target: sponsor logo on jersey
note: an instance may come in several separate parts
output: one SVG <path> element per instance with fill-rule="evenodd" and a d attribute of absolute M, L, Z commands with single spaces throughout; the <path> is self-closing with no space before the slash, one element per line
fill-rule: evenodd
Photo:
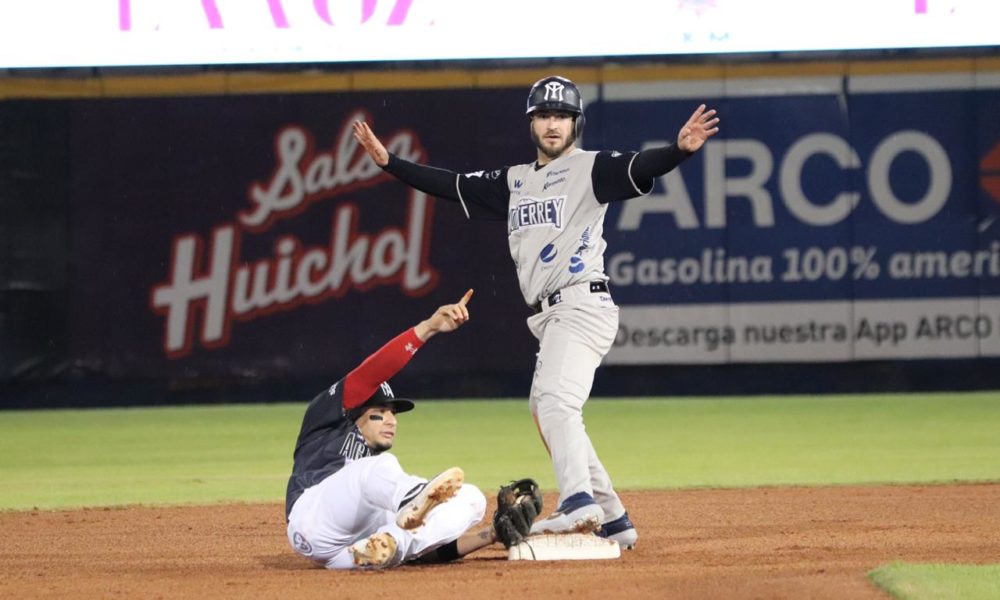
<path fill-rule="evenodd" d="M 539 257 L 543 263 L 549 263 L 555 258 L 558 253 L 553 244 L 551 243 L 545 246 L 542 250 Z"/>
<path fill-rule="evenodd" d="M 296 549 L 298 549 L 302 554 L 307 555 L 311 555 L 313 550 L 311 546 L 301 533 L 295 532 L 293 536 L 293 543 Z"/>
<path fill-rule="evenodd" d="M 547 190 L 549 187 L 557 185 L 566 181 L 565 176 L 560 178 L 553 181 L 547 181 L 543 186 L 543 190 Z"/>
<path fill-rule="evenodd" d="M 520 179 L 516 179 L 514 182 L 514 188 L 516 189 L 520 189 L 523 185 L 523 181 Z"/>
<path fill-rule="evenodd" d="M 560 196 L 541 199 L 529 197 L 523 198 L 517 206 L 509 211 L 508 228 L 509 234 L 522 229 L 538 227 L 553 227 L 561 231 L 563 224 L 563 209 L 565 205 L 566 196 Z"/>
<path fill-rule="evenodd" d="M 580 240 L 580 245 L 574 254 L 581 255 L 590 248 L 590 226 L 588 226 L 581 235 Z"/>
<path fill-rule="evenodd" d="M 582 272 L 586 266 L 582 256 L 590 247 L 590 227 L 588 226 L 581 235 L 580 240 L 580 245 L 570 260 L 570 264 L 568 268 L 569 272 L 575 274 Z"/>
<path fill-rule="evenodd" d="M 499 179 L 501 175 L 502 171 L 498 169 L 499 170 L 488 171 L 478 171 L 465 174 L 469 177 L 474 177 L 486 179 Z"/>

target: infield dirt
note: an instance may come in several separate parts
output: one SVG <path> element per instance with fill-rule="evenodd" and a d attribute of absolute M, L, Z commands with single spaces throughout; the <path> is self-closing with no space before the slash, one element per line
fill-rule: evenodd
<path fill-rule="evenodd" d="M 449 565 L 408 566 L 386 571 L 334 572 L 317 568 L 292 553 L 285 538 L 283 503 L 186 507 L 135 507 L 0 513 L 0 598 L 328 598 L 370 600 L 477 598 L 571 598 L 575 600 L 621 598 L 774 598 L 885 599 L 890 597 L 867 580 L 866 572 L 890 561 L 974 563 L 1000 563 L 1000 483 L 985 484 L 661 491 L 624 492 L 622 496 L 641 535 L 638 548 L 613 561 L 509 562 L 498 545 Z M 555 496 L 546 494 L 547 507 L 554 505 Z"/>

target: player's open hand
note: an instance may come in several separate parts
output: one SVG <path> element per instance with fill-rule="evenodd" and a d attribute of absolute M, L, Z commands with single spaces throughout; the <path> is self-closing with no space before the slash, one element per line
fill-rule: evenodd
<path fill-rule="evenodd" d="M 383 167 L 388 164 L 389 156 L 387 150 L 374 133 L 366 122 L 356 120 L 353 124 L 353 138 L 363 146 L 368 154 L 379 167 Z"/>
<path fill-rule="evenodd" d="M 678 147 L 685 152 L 692 153 L 700 149 L 708 139 L 720 131 L 718 127 L 719 120 L 714 109 L 706 110 L 706 104 L 701 104 L 694 112 L 689 119 L 681 129 L 678 135 Z"/>
<path fill-rule="evenodd" d="M 457 303 L 444 305 L 437 309 L 432 316 L 415 327 L 415 332 L 421 340 L 425 341 L 437 333 L 454 331 L 470 319 L 467 305 L 473 294 L 473 290 L 469 289 Z"/>

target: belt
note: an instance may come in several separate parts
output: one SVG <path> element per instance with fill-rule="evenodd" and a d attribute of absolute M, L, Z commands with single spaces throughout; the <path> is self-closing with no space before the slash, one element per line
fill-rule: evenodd
<path fill-rule="evenodd" d="M 543 305 L 550 307 L 562 302 L 562 290 L 558 290 L 539 302 L 530 305 L 530 309 L 536 314 L 541 312 Z M 597 281 L 591 281 L 589 285 L 591 293 L 609 293 L 609 287 L 606 281 L 599 280 Z"/>

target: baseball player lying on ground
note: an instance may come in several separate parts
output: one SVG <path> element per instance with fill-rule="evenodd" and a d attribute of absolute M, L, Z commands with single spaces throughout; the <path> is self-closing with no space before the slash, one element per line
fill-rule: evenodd
<path fill-rule="evenodd" d="M 313 399 L 306 410 L 295 447 L 293 469 L 286 491 L 287 539 L 296 552 L 330 569 L 393 567 L 409 561 L 443 562 L 455 559 L 499 541 L 509 547 L 527 536 L 532 522 L 542 508 L 540 492 L 532 480 L 524 479 L 502 487 L 492 522 L 477 527 L 485 513 L 487 501 L 478 487 L 463 483 L 464 473 L 460 467 L 451 467 L 430 481 L 404 472 L 391 450 L 397 429 L 397 414 L 414 409 L 414 401 L 395 397 L 386 381 L 402 369 L 425 342 L 438 333 L 454 331 L 469 319 L 467 304 L 473 292 L 469 290 L 458 303 L 442 306 L 427 319 L 393 339 L 344 377 Z"/>

